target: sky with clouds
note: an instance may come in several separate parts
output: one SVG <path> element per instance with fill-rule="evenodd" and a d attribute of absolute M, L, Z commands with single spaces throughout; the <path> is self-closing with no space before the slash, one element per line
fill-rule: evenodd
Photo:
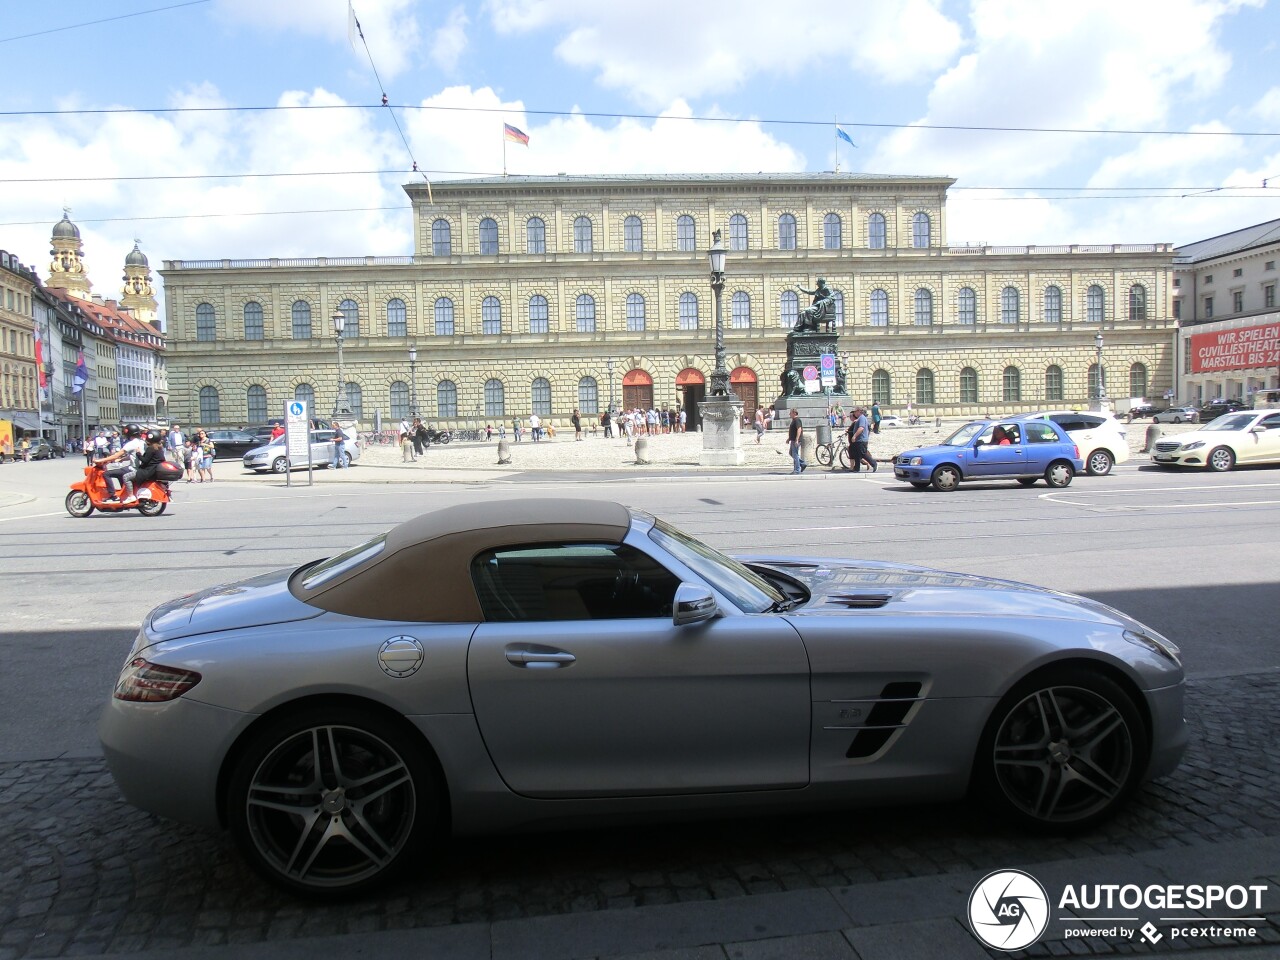
<path fill-rule="evenodd" d="M 504 120 L 529 133 L 530 146 L 506 145 L 506 170 L 523 174 L 844 171 L 955 177 L 948 204 L 948 242 L 1003 244 L 1189 242 L 1280 216 L 1280 0 L 842 0 L 604 3 L 594 0 L 351 0 L 368 46 L 349 41 L 348 0 L 62 0 L 57 4 L 11 3 L 0 27 L 0 245 L 46 273 L 49 230 L 67 205 L 81 230 L 96 291 L 116 296 L 119 268 L 136 237 L 157 269 L 163 260 L 412 253 L 409 205 L 401 185 L 414 179 L 413 162 L 433 180 L 502 174 Z M 836 146 L 836 119 L 858 144 Z"/>

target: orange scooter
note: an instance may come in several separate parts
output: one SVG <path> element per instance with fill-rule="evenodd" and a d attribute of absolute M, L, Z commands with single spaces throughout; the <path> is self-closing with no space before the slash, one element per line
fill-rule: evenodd
<path fill-rule="evenodd" d="M 95 509 L 104 512 L 121 512 L 136 509 L 145 516 L 158 516 L 164 513 L 172 498 L 169 484 L 182 477 L 182 469 L 166 461 L 158 466 L 156 479 L 135 483 L 135 500 L 125 503 L 109 498 L 109 488 L 103 467 L 94 464 L 84 467 L 84 480 L 73 483 L 65 501 L 65 506 L 70 516 L 83 519 L 93 513 Z"/>

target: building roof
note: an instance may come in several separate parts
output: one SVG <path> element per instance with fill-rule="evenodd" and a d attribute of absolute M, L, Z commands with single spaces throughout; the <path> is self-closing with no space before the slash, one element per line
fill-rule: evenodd
<path fill-rule="evenodd" d="M 1280 218 L 1237 230 L 1215 237 L 1191 243 L 1175 248 L 1175 264 L 1192 264 L 1252 248 L 1280 242 Z"/>
<path fill-rule="evenodd" d="M 146 256 L 141 252 L 139 244 L 136 241 L 133 250 L 125 257 L 125 264 L 128 266 L 149 266 L 149 262 Z"/>
<path fill-rule="evenodd" d="M 113 300 L 87 300 L 71 295 L 64 288 L 46 287 L 46 292 L 52 297 L 66 304 L 96 323 L 113 339 L 146 349 L 163 351 L 165 347 L 163 334 L 152 325 L 141 320 Z"/>
<path fill-rule="evenodd" d="M 69 219 L 68 213 L 64 211 L 64 216 L 58 223 L 53 226 L 51 236 L 60 239 L 80 239 L 80 234 L 78 227 L 73 223 Z"/>
<path fill-rule="evenodd" d="M 433 192 L 463 189 L 502 187 L 518 189 L 576 186 L 602 187 L 617 186 L 633 187 L 648 184 L 659 186 L 692 185 L 778 184 L 853 185 L 907 183 L 950 186 L 955 179 L 943 176 L 912 176 L 843 172 L 815 172 L 761 173 L 737 173 L 635 174 L 609 174 L 536 176 L 516 175 L 433 181 L 431 187 Z M 425 182 L 412 182 L 404 185 L 406 190 L 426 191 Z"/>

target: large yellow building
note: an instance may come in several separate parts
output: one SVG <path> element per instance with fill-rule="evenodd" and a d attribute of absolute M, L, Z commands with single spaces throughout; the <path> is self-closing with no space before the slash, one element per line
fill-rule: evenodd
<path fill-rule="evenodd" d="M 530 415 L 566 419 L 575 407 L 590 415 L 614 403 L 695 408 L 712 368 L 715 318 L 707 255 L 713 229 L 720 229 L 729 250 L 722 307 L 725 344 L 733 388 L 750 408 L 779 396 L 787 333 L 819 276 L 837 293 L 840 346 L 852 399 L 955 415 L 1087 404 L 1103 384 L 1109 396 L 1160 395 L 1172 385 L 1175 324 L 1169 310 L 1172 248 L 1169 244 L 951 247 L 946 242 L 946 178 L 802 172 L 798 174 L 487 178 L 405 186 L 413 204 L 414 256 L 164 262 L 172 415 L 183 423 L 241 423 L 278 416 L 286 399 L 305 398 L 322 414 L 337 406 L 339 374 L 332 316 L 344 315 L 343 373 L 348 404 L 367 424 L 419 409 L 424 417 L 456 428 Z M 1103 333 L 1103 377 L 1095 366 Z"/>

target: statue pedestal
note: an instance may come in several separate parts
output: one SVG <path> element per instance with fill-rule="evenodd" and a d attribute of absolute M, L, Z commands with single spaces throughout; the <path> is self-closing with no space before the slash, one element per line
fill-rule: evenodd
<path fill-rule="evenodd" d="M 699 462 L 703 466 L 738 466 L 745 462 L 740 425 L 744 406 L 734 397 L 705 400 L 699 404 L 699 412 L 702 419 L 703 445 Z"/>
<path fill-rule="evenodd" d="M 832 332 L 791 333 L 787 339 L 787 360 L 781 375 L 782 394 L 773 404 L 775 426 L 786 427 L 789 421 L 789 409 L 798 409 L 803 423 L 810 431 L 820 422 L 825 422 L 829 404 L 841 403 L 847 414 L 850 410 L 850 399 L 846 391 L 846 372 L 837 358 L 836 383 L 832 389 L 807 394 L 803 389 L 805 368 L 811 366 L 820 371 L 821 358 L 825 353 L 839 358 L 837 333 Z"/>

